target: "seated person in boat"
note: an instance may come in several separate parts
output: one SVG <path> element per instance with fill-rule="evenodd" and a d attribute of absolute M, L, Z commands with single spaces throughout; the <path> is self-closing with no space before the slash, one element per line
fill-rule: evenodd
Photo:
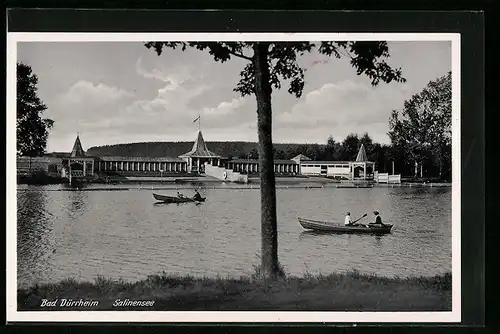
<path fill-rule="evenodd" d="M 197 190 L 195 190 L 195 194 L 193 198 L 194 200 L 199 201 L 203 198 L 202 197 Z"/>
<path fill-rule="evenodd" d="M 378 211 L 374 211 L 375 218 L 375 222 L 373 222 L 369 223 L 369 226 L 378 227 L 382 227 L 386 225 L 383 223 Z"/>
<path fill-rule="evenodd" d="M 352 222 L 350 214 L 350 212 L 347 212 L 345 218 L 345 226 L 351 226 L 353 225 Z"/>
<path fill-rule="evenodd" d="M 179 198 L 183 198 L 185 196 L 177 190 L 177 195 Z"/>

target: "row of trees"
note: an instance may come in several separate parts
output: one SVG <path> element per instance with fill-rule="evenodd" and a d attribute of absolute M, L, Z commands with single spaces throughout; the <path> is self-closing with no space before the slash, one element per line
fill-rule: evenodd
<path fill-rule="evenodd" d="M 327 161 L 351 161 L 356 158 L 358 152 L 361 144 L 364 144 L 367 156 L 371 161 L 377 161 L 383 146 L 374 142 L 367 132 L 359 138 L 358 134 L 350 134 L 345 138 L 343 142 L 336 142 L 331 135 L 325 144 L 273 144 L 273 157 L 276 159 L 290 159 L 300 154 L 302 154 L 314 160 Z M 254 148 L 247 153 L 240 153 L 237 158 L 258 158 L 258 151 Z"/>

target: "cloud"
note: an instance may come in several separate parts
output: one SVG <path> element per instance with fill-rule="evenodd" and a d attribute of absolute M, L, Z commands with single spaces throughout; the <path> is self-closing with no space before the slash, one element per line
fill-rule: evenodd
<path fill-rule="evenodd" d="M 92 103 L 99 104 L 111 104 L 121 99 L 133 96 L 133 93 L 129 92 L 124 89 L 107 85 L 101 82 L 97 84 L 88 81 L 82 80 L 77 82 L 72 86 L 71 86 L 67 92 L 58 97 L 58 102 L 65 105 L 72 105 Z"/>
<path fill-rule="evenodd" d="M 165 85 L 158 90 L 156 97 L 150 100 L 138 100 L 126 107 L 126 116 L 133 118 L 129 120 L 133 123 L 136 119 L 140 122 L 149 118 L 152 127 L 154 128 L 156 120 L 161 122 L 165 119 L 168 119 L 170 124 L 174 123 L 178 125 L 185 124 L 187 120 L 197 116 L 198 110 L 193 109 L 189 105 L 192 100 L 198 96 L 210 90 L 213 86 L 195 81 L 190 81 L 187 77 L 182 80 L 178 80 L 179 76 L 175 74 L 164 78 Z"/>
<path fill-rule="evenodd" d="M 151 69 L 146 69 L 144 65 L 141 56 L 136 62 L 136 66 L 135 66 L 137 74 L 145 78 L 158 80 L 163 82 L 172 87 L 178 87 L 190 81 L 199 81 L 203 80 L 205 70 L 208 64 L 206 63 L 202 63 L 195 67 L 186 65 L 168 66 L 162 65 L 156 66 Z"/>
<path fill-rule="evenodd" d="M 224 101 L 214 108 L 204 108 L 203 110 L 203 114 L 206 115 L 210 116 L 214 115 L 216 116 L 223 115 L 225 116 L 232 113 L 241 107 L 246 103 L 246 99 L 245 99 L 241 97 L 239 98 L 235 98 L 229 101 Z"/>
<path fill-rule="evenodd" d="M 392 84 L 373 87 L 368 83 L 357 82 L 349 80 L 336 83 L 326 83 L 317 89 L 310 92 L 290 109 L 280 112 L 276 117 L 276 129 L 288 128 L 299 129 L 303 132 L 329 129 L 331 134 L 340 140 L 350 133 L 357 133 L 368 132 L 380 138 L 385 135 L 391 111 L 401 107 L 405 99 L 409 97 L 409 86 L 405 84 Z M 376 135 L 373 130 L 377 131 Z"/>
<path fill-rule="evenodd" d="M 54 107 L 60 114 L 57 118 L 61 126 L 56 126 L 51 133 L 53 137 L 71 137 L 76 132 L 86 133 L 90 144 L 95 145 L 94 141 L 98 138 L 107 144 L 114 138 L 128 138 L 124 141 L 130 142 L 134 138 L 147 138 L 159 140 L 171 140 L 175 138 L 186 138 L 186 133 L 195 132 L 198 126 L 192 122 L 200 113 L 204 130 L 217 129 L 233 134 L 236 127 L 239 132 L 248 128 L 255 120 L 255 112 L 248 100 L 226 90 L 214 89 L 213 80 L 209 80 L 199 73 L 203 63 L 196 66 L 178 66 L 168 70 L 160 66 L 146 69 L 139 58 L 136 64 L 136 71 L 139 76 L 156 80 L 162 83 L 152 98 L 139 98 L 121 89 L 100 84 L 80 83 L 61 96 Z M 205 95 L 214 95 L 210 101 L 203 102 Z M 194 99 L 198 99 L 198 103 L 192 103 Z M 229 138 L 224 136 L 219 138 Z"/>
<path fill-rule="evenodd" d="M 174 136 L 182 132 L 188 131 L 194 127 L 192 122 L 200 113 L 202 125 L 208 128 L 215 128 L 222 129 L 231 127 L 245 119 L 245 114 L 249 114 L 254 117 L 254 113 L 245 109 L 249 107 L 246 99 L 233 94 L 214 86 L 213 79 L 209 79 L 200 73 L 204 72 L 205 63 L 200 63 L 196 66 L 177 66 L 168 70 L 160 66 L 152 69 L 145 69 L 140 58 L 136 64 L 137 73 L 143 77 L 152 78 L 163 82 L 164 86 L 158 89 L 157 94 L 153 99 L 138 100 L 127 106 L 125 110 L 126 117 L 122 117 L 117 124 L 124 128 L 129 127 L 130 131 L 139 132 L 145 131 L 154 134 L 168 134 Z M 204 99 L 206 95 L 211 95 L 211 99 Z"/>
<path fill-rule="evenodd" d="M 55 100 L 48 104 L 48 116 L 55 120 L 54 128 L 51 131 L 51 137 L 61 137 L 78 132 L 94 132 L 105 131 L 114 124 L 113 123 L 126 105 L 132 101 L 135 95 L 125 89 L 108 85 L 102 82 L 96 84 L 90 81 L 80 80 L 74 84 L 65 92 L 56 96 Z"/>

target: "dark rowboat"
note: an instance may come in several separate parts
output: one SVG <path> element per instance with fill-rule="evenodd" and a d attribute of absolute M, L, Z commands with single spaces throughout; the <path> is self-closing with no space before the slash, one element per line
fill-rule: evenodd
<path fill-rule="evenodd" d="M 153 193 L 153 197 L 158 201 L 160 201 L 164 203 L 183 203 L 194 202 L 198 203 L 201 202 L 205 202 L 206 198 L 202 198 L 198 200 L 192 199 L 194 198 L 184 197 L 166 196 Z"/>
<path fill-rule="evenodd" d="M 341 224 L 323 221 L 314 220 L 303 218 L 298 217 L 299 222 L 303 228 L 320 232 L 341 233 L 357 233 L 380 234 L 385 234 L 390 233 L 391 229 L 393 225 L 386 224 L 382 226 L 378 225 L 374 226 L 368 226 L 363 225 L 355 226 L 346 226 Z"/>

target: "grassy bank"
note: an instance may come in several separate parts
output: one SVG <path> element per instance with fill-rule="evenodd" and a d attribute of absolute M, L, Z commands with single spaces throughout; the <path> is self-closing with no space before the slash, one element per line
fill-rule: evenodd
<path fill-rule="evenodd" d="M 67 279 L 55 284 L 37 285 L 27 289 L 18 289 L 18 310 L 136 310 L 148 311 L 157 310 L 311 310 L 334 311 L 413 311 L 451 310 L 451 273 L 433 277 L 389 278 L 363 274 L 353 271 L 346 274 L 313 275 L 307 274 L 301 277 L 288 276 L 271 283 L 255 275 L 238 279 L 224 278 L 195 278 L 188 276 L 155 275 L 138 282 L 128 282 L 98 278 L 92 283 Z M 62 299 L 77 301 L 81 299 L 88 301 L 99 301 L 98 305 L 86 307 L 60 307 Z M 127 299 L 131 300 L 154 301 L 152 306 L 133 307 L 113 306 L 119 298 L 122 302 Z M 52 302 L 57 299 L 56 306 L 41 307 L 43 298 Z"/>

